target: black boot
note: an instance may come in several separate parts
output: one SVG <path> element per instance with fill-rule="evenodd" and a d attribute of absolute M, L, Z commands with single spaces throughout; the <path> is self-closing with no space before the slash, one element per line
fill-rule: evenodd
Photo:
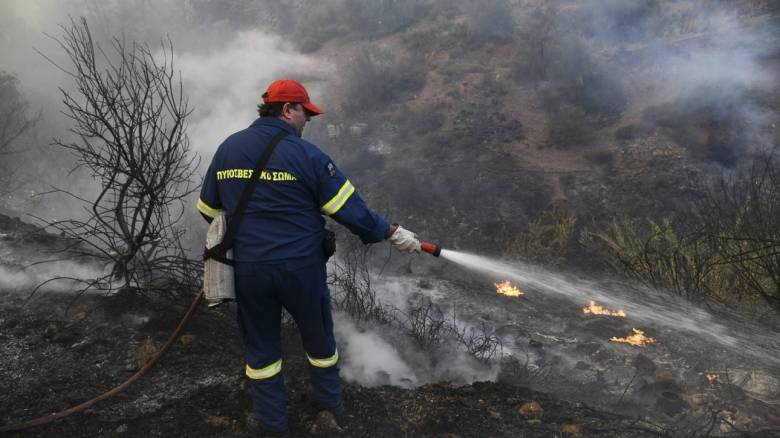
<path fill-rule="evenodd" d="M 251 412 L 247 414 L 246 421 L 246 427 L 249 432 L 259 437 L 264 438 L 273 438 L 271 437 L 283 438 L 290 437 L 289 430 L 281 431 L 276 431 L 267 429 Z"/>

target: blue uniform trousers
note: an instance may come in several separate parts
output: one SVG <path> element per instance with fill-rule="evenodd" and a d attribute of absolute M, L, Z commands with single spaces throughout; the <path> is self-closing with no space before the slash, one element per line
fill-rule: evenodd
<path fill-rule="evenodd" d="M 342 405 L 341 384 L 337 363 L 338 357 L 334 336 L 330 296 L 326 280 L 325 260 L 310 259 L 278 263 L 236 262 L 235 269 L 238 322 L 245 350 L 246 371 L 253 400 L 255 416 L 268 429 L 278 431 L 286 430 L 288 425 L 287 406 L 282 374 L 282 357 L 280 333 L 282 306 L 286 309 L 294 319 L 299 329 L 310 366 L 312 393 L 315 402 L 325 408 L 335 409 Z"/>

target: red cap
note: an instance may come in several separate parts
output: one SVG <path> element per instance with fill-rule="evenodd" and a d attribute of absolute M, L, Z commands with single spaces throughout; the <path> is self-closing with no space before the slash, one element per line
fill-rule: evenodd
<path fill-rule="evenodd" d="M 273 82 L 269 85 L 266 91 L 262 96 L 264 103 L 282 102 L 299 103 L 307 110 L 314 115 L 319 115 L 324 113 L 324 111 L 311 103 L 307 92 L 303 85 L 296 81 L 291 79 L 282 79 Z"/>

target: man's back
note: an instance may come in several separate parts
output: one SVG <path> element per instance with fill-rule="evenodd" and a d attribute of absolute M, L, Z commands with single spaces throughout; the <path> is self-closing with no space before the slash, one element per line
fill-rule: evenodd
<path fill-rule="evenodd" d="M 262 173 L 241 221 L 235 240 L 234 255 L 238 261 L 275 261 L 311 257 L 321 246 L 324 229 L 324 221 L 319 210 L 317 179 L 311 162 L 321 151 L 299 138 L 285 122 L 272 118 L 263 118 L 255 121 L 251 126 L 228 137 L 219 147 L 205 179 L 201 199 L 210 206 L 219 206 L 219 210 L 226 210 L 229 218 L 233 215 L 245 186 L 257 162 L 273 136 L 281 130 L 288 130 L 288 135 L 275 149 Z"/>

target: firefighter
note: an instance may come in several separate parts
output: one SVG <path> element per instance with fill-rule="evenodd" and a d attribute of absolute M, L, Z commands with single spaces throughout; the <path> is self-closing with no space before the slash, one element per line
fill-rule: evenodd
<path fill-rule="evenodd" d="M 326 232 L 324 214 L 347 228 L 366 244 L 387 240 L 400 251 L 412 253 L 421 251 L 417 235 L 388 221 L 367 207 L 352 184 L 329 157 L 313 144 L 301 138 L 304 127 L 311 117 L 323 114 L 323 110 L 312 104 L 305 88 L 297 81 L 282 78 L 269 85 L 258 108 L 259 117 L 247 128 L 231 135 L 219 146 L 206 173 L 196 208 L 208 221 L 224 212 L 229 219 L 236 208 L 245 184 L 270 139 L 283 130 L 288 134 L 275 148 L 259 180 L 237 230 L 233 249 L 238 323 L 245 351 L 246 371 L 253 400 L 255 417 L 264 431 L 283 434 L 288 430 L 288 418 L 282 372 L 282 356 L 280 336 L 281 308 L 285 308 L 296 321 L 310 366 L 311 398 L 321 409 L 336 412 L 343 408 L 338 362 L 339 356 L 334 337 L 330 295 L 326 282 L 326 256 L 323 245 Z"/>

